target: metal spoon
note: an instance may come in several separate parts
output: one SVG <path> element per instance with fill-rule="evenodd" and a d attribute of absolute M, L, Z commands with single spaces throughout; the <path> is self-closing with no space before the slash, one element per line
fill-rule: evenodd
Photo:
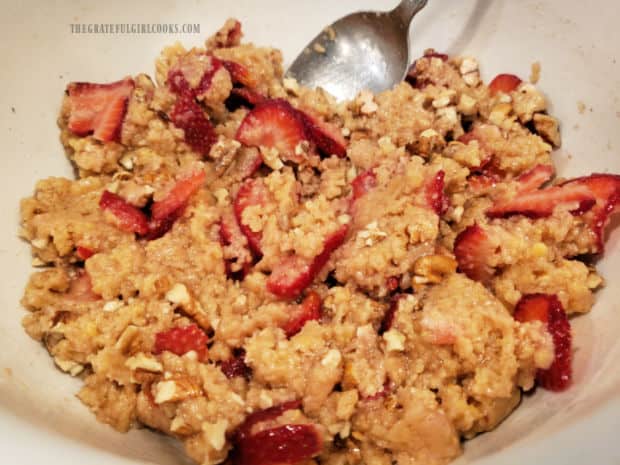
<path fill-rule="evenodd" d="M 412 19 L 426 4 L 428 0 L 402 0 L 396 8 L 387 12 L 360 12 L 351 14 L 338 20 L 326 28 L 314 38 L 288 69 L 286 76 L 295 78 L 302 85 L 313 88 L 320 86 L 340 100 L 352 99 L 360 90 L 367 89 L 376 92 L 388 89 L 404 79 L 409 66 L 409 26 Z"/>

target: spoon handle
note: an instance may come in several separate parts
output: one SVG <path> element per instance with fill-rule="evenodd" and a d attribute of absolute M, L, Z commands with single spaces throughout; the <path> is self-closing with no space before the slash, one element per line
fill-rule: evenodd
<path fill-rule="evenodd" d="M 426 5 L 428 0 L 402 0 L 400 3 L 391 13 L 400 19 L 403 25 L 408 26 L 415 15 Z"/>

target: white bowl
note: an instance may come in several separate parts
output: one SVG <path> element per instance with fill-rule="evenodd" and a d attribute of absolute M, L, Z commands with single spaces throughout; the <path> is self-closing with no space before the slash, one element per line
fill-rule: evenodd
<path fill-rule="evenodd" d="M 334 19 L 359 9 L 389 9 L 394 2 L 365 0 L 297 2 L 285 0 L 184 2 L 183 7 L 162 0 L 110 1 L 96 5 L 86 1 L 44 2 L 31 1 L 3 5 L 0 33 L 4 49 L 0 76 L 1 88 L 0 129 L 3 141 L 0 159 L 4 188 L 0 203 L 7 216 L 1 235 L 0 303 L 4 313 L 0 326 L 0 447 L 3 463 L 30 465 L 38 464 L 83 463 L 112 465 L 145 463 L 164 464 L 189 463 L 176 443 L 144 429 L 124 435 L 98 423 L 73 395 L 81 383 L 58 371 L 43 348 L 25 335 L 19 322 L 25 313 L 18 302 L 30 271 L 30 249 L 17 238 L 19 198 L 30 195 L 38 178 L 73 174 L 59 142 L 56 117 L 64 88 L 69 81 L 109 81 L 142 71 L 153 73 L 153 61 L 163 46 L 179 39 L 187 46 L 198 45 L 231 15 L 242 20 L 247 39 L 256 43 L 281 47 L 288 63 L 315 33 Z M 538 61 L 543 65 L 539 86 L 553 102 L 552 112 L 562 120 L 563 148 L 554 155 L 560 175 L 571 176 L 593 172 L 620 172 L 617 137 L 620 120 L 620 38 L 615 1 L 548 0 L 544 1 L 476 0 L 447 1 L 432 0 L 412 25 L 414 56 L 431 47 L 454 54 L 470 54 L 480 58 L 485 79 L 504 71 L 528 77 L 531 63 Z M 455 463 L 496 464 L 524 463 L 617 465 L 620 461 L 620 372 L 617 361 L 620 357 L 620 287 L 613 285 L 620 280 L 620 231 L 610 235 L 605 256 L 598 266 L 609 285 L 597 294 L 597 302 L 591 314 L 572 320 L 575 334 L 575 384 L 566 393 L 556 394 L 539 390 L 495 431 L 467 443 L 465 455 Z M 73 34 L 69 26 L 73 23 L 200 23 L 201 34 L 143 34 L 139 35 Z M 578 102 L 585 104 L 586 112 L 578 112 Z"/>

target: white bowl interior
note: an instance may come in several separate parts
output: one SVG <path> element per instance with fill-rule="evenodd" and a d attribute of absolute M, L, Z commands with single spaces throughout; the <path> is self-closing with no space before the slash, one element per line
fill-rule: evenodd
<path fill-rule="evenodd" d="M 258 44 L 280 46 L 288 64 L 314 34 L 331 21 L 353 10 L 391 8 L 394 2 L 368 0 L 293 2 L 284 0 L 183 2 L 183 7 L 158 0 L 129 2 L 113 1 L 94 7 L 90 1 L 42 2 L 31 1 L 5 6 L 0 24 L 5 48 L 0 77 L 3 106 L 0 110 L 0 130 L 3 135 L 3 155 L 0 160 L 5 188 L 0 204 L 8 216 L 0 237 L 0 255 L 4 264 L 0 272 L 0 296 L 5 315 L 0 324 L 0 443 L 5 457 L 23 465 L 60 460 L 88 463 L 125 464 L 152 463 L 161 465 L 187 463 L 177 444 L 145 429 L 122 435 L 99 423 L 73 395 L 81 383 L 58 371 L 43 348 L 24 333 L 20 322 L 25 312 L 18 303 L 31 268 L 29 247 L 17 238 L 19 199 L 31 194 L 36 180 L 48 176 L 72 176 L 72 170 L 62 151 L 55 122 L 65 84 L 73 80 L 105 82 L 142 71 L 153 74 L 153 61 L 162 47 L 179 39 L 187 46 L 198 45 L 228 17 L 235 16 L 243 22 L 246 38 Z M 562 121 L 563 147 L 554 156 L 560 175 L 569 176 L 599 172 L 620 172 L 617 136 L 620 119 L 620 66 L 620 33 L 615 24 L 614 2 L 598 0 L 588 4 L 575 0 L 520 1 L 500 0 L 466 0 L 451 2 L 433 0 L 414 22 L 412 29 L 413 57 L 430 47 L 453 54 L 468 54 L 480 58 L 486 80 L 500 72 L 512 72 L 527 78 L 533 61 L 543 64 L 539 86 L 553 102 L 552 111 Z M 575 385 L 562 395 L 539 391 L 498 428 L 468 443 L 465 455 L 456 463 L 501 464 L 524 462 L 579 464 L 594 459 L 600 464 L 617 464 L 620 460 L 620 445 L 615 440 L 620 420 L 620 370 L 616 367 L 620 354 L 620 287 L 613 285 L 620 280 L 620 230 L 610 235 L 605 256 L 597 265 L 609 284 L 599 294 L 592 314 L 573 320 L 575 347 Z M 200 23 L 201 34 L 89 35 L 71 34 L 69 23 Z M 585 112 L 578 111 L 578 101 L 586 106 Z"/>

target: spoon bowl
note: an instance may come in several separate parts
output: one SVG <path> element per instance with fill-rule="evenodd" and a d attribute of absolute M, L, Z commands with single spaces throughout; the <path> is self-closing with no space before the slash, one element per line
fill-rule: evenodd
<path fill-rule="evenodd" d="M 348 15 L 338 20 L 326 28 L 314 38 L 292 64 L 286 74 L 305 86 L 310 88 L 321 87 L 340 100 L 352 99 L 360 90 L 367 89 L 376 93 L 390 88 L 405 78 L 409 64 L 409 26 L 412 19 L 426 4 L 428 0 L 403 0 L 394 10 L 383 12 L 359 12 Z"/>

